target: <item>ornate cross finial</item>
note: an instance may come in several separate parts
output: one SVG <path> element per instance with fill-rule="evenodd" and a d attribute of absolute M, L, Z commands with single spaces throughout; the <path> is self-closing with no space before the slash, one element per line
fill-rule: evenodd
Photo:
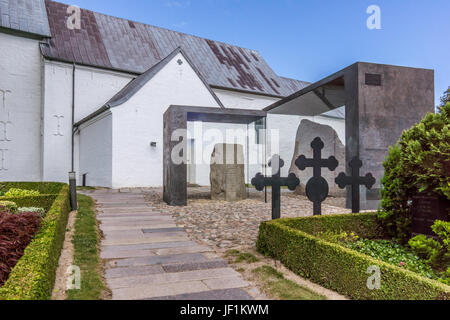
<path fill-rule="evenodd" d="M 285 163 L 284 164 L 284 160 L 280 158 L 280 156 L 276 154 L 272 156 L 271 160 L 269 160 L 268 165 L 268 166 L 272 168 L 272 171 L 273 175 L 281 173 L 280 172 L 281 168 L 283 168 Z"/>
<path fill-rule="evenodd" d="M 266 177 L 260 173 L 259 173 L 252 179 L 251 183 L 255 187 L 257 191 L 263 191 L 266 186 L 272 186 L 272 219 L 279 219 L 281 216 L 280 210 L 281 186 L 287 186 L 293 192 L 300 183 L 300 181 L 294 173 L 289 174 L 287 178 L 280 177 L 280 172 L 282 167 L 284 167 L 284 162 L 279 155 L 274 155 L 271 159 L 268 164 L 272 169 L 273 177 Z"/>
<path fill-rule="evenodd" d="M 308 159 L 303 155 L 299 156 L 295 163 L 298 168 L 303 172 L 306 168 L 313 167 L 313 177 L 308 182 L 306 186 L 306 193 L 309 199 L 314 205 L 314 215 L 321 215 L 321 203 L 328 197 L 329 191 L 329 187 L 327 182 L 321 175 L 321 168 L 327 168 L 331 171 L 333 171 L 338 167 L 339 163 L 333 155 L 327 159 L 322 159 L 322 150 L 324 147 L 323 141 L 318 137 L 312 141 L 311 146 L 313 150 L 313 159 Z"/>
<path fill-rule="evenodd" d="M 359 186 L 364 185 L 370 190 L 376 182 L 376 180 L 370 172 L 364 177 L 360 177 L 360 170 L 363 165 L 362 161 L 358 157 L 354 157 L 350 162 L 349 165 L 352 171 L 351 176 L 346 176 L 346 174 L 342 172 L 335 180 L 336 184 L 343 190 L 346 186 L 350 186 L 352 190 L 352 212 L 356 213 L 360 212 L 360 199 Z"/>

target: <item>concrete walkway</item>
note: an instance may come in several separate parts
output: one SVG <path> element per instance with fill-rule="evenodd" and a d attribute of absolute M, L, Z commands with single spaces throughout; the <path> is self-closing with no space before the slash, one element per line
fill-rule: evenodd
<path fill-rule="evenodd" d="M 89 192 L 82 192 L 97 200 L 97 218 L 101 222 L 100 229 L 105 233 L 101 245 L 101 256 L 105 263 L 106 269 L 105 279 L 112 292 L 112 300 L 142 300 L 146 299 L 167 300 L 249 300 L 254 298 L 248 293 L 250 284 L 243 280 L 240 274 L 231 268 L 208 247 L 200 245 L 189 239 L 187 234 L 183 228 L 178 228 L 172 216 L 150 206 L 145 202 L 143 193 L 125 192 L 120 192 L 112 190 L 98 190 Z"/>

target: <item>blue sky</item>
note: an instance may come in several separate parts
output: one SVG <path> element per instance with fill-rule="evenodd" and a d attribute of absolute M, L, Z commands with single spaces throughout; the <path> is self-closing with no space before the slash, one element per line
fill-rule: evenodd
<path fill-rule="evenodd" d="M 450 86 L 450 20 L 448 16 L 450 12 L 450 1 L 446 0 L 270 0 L 71 0 L 58 0 L 67 3 L 103 13 L 125 18 L 203 37 L 225 42 L 259 51 L 276 73 L 283 76 L 314 82 L 357 61 L 363 61 L 435 69 L 436 105 L 442 93 Z M 366 11 L 370 5 L 378 5 L 381 10 L 381 30 L 369 30 L 365 24 L 369 16 Z"/>

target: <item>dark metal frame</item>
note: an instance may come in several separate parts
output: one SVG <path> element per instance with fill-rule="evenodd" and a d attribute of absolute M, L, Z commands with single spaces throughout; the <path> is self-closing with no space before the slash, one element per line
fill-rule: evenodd
<path fill-rule="evenodd" d="M 186 154 L 180 154 L 184 159 L 182 164 L 174 164 L 171 157 L 174 147 L 181 143 L 184 144 L 183 150 L 187 150 L 187 137 L 183 136 L 179 141 L 172 141 L 172 135 L 175 130 L 181 129 L 187 130 L 187 125 L 188 121 L 214 122 L 219 123 L 248 124 L 262 118 L 266 118 L 267 112 L 260 110 L 236 109 L 213 108 L 209 107 L 183 106 L 170 106 L 164 114 L 164 142 L 163 163 L 164 185 L 163 199 L 168 204 L 174 206 L 183 206 L 187 205 L 187 163 Z"/>

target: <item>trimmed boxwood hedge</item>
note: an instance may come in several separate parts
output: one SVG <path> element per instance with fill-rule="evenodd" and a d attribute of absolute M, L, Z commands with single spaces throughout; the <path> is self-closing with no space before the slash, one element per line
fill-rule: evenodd
<path fill-rule="evenodd" d="M 9 183 L 8 188 L 12 186 L 24 189 L 31 186 L 36 186 L 35 190 L 42 190 L 42 192 L 52 192 L 58 190 L 56 195 L 46 195 L 38 197 L 27 197 L 16 199 L 22 205 L 30 205 L 43 207 L 47 206 L 52 196 L 54 200 L 47 214 L 41 223 L 41 228 L 25 251 L 22 257 L 13 269 L 6 283 L 0 289 L 0 300 L 46 300 L 50 299 L 55 279 L 55 275 L 64 239 L 68 217 L 70 210 L 69 189 L 68 185 L 57 183 L 44 183 L 43 185 L 32 183 Z"/>
<path fill-rule="evenodd" d="M 46 182 L 0 182 L 0 191 L 6 193 L 9 189 L 14 188 L 28 190 L 33 190 L 37 191 L 41 194 L 47 195 L 51 194 L 56 195 L 54 194 L 59 194 L 61 190 L 65 185 L 64 183 Z"/>
<path fill-rule="evenodd" d="M 50 209 L 58 195 L 53 195 L 48 195 L 31 196 L 23 197 L 16 197 L 12 198 L 4 197 L 0 197 L 0 201 L 11 201 L 17 204 L 18 207 L 38 207 L 42 208 L 46 211 L 50 210 Z"/>
<path fill-rule="evenodd" d="M 450 300 L 450 287 L 412 272 L 381 261 L 334 243 L 329 242 L 315 236 L 319 232 L 328 230 L 339 231 L 352 231 L 363 237 L 372 238 L 380 237 L 381 233 L 375 213 L 367 214 L 351 214 L 275 220 L 261 223 L 257 244 L 258 251 L 281 261 L 284 265 L 297 274 L 306 277 L 323 286 L 338 292 L 353 299 L 372 300 Z M 368 290 L 367 281 L 371 274 L 367 274 L 367 268 L 376 265 L 381 269 L 381 290 Z"/>

